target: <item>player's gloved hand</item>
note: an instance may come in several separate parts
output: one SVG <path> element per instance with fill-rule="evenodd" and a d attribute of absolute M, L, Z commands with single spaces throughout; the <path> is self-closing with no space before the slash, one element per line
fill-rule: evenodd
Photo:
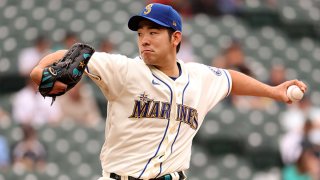
<path fill-rule="evenodd" d="M 49 96 L 53 98 L 51 103 L 53 103 L 56 97 L 62 95 L 66 92 L 72 88 L 79 82 L 82 77 L 84 71 L 92 55 L 95 51 L 91 46 L 84 44 L 80 43 L 76 43 L 69 49 L 62 59 L 48 66 L 43 70 L 42 75 L 41 81 L 39 87 L 39 91 L 43 97 Z"/>
<path fill-rule="evenodd" d="M 52 95 L 57 94 L 59 94 L 67 91 L 67 87 L 69 87 L 67 85 L 59 81 L 56 81 L 54 84 L 53 88 L 52 89 L 49 93 L 49 95 L 52 94 Z"/>

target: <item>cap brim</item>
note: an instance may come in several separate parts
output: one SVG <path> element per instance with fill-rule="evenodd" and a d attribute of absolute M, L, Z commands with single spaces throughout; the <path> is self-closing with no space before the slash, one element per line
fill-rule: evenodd
<path fill-rule="evenodd" d="M 133 31 L 137 31 L 139 26 L 139 23 L 143 20 L 149 20 L 159 25 L 166 27 L 171 27 L 163 23 L 162 22 L 152 18 L 148 17 L 147 17 L 136 15 L 137 16 L 133 16 L 129 19 L 128 24 L 128 28 Z"/>

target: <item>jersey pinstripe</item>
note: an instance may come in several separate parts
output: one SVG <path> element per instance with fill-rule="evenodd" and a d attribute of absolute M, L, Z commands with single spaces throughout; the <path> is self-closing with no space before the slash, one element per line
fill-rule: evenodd
<path fill-rule="evenodd" d="M 227 70 L 211 67 L 196 63 L 185 63 L 179 60 L 182 73 L 175 81 L 154 67 L 148 66 L 139 58 L 132 59 L 125 56 L 96 52 L 89 61 L 88 68 L 91 73 L 101 76 L 101 80 L 91 78 L 99 87 L 108 101 L 106 125 L 105 142 L 102 148 L 100 157 L 102 165 L 103 171 L 109 173 L 113 172 L 125 176 L 131 176 L 143 179 L 152 178 L 173 172 L 188 169 L 191 153 L 192 140 L 202 123 L 205 116 L 209 110 L 230 93 L 232 85 L 231 76 Z"/>

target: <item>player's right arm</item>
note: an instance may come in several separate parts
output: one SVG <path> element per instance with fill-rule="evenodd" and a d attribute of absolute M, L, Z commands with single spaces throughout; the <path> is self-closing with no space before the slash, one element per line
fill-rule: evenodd
<path fill-rule="evenodd" d="M 286 94 L 287 90 L 288 87 L 292 85 L 296 85 L 304 92 L 306 92 L 307 88 L 307 87 L 302 81 L 294 80 L 287 81 L 282 83 L 282 84 L 275 86 L 271 86 L 267 84 L 261 82 L 255 79 L 237 71 L 232 70 L 228 70 L 231 75 L 232 79 L 232 89 L 231 93 L 235 95 L 241 95 L 254 96 L 267 97 L 280 101 L 288 103 L 292 103 L 289 99 Z"/>
<path fill-rule="evenodd" d="M 46 56 L 42 58 L 38 64 L 34 67 L 30 74 L 30 76 L 33 82 L 39 86 L 42 78 L 42 75 L 44 68 L 63 58 L 63 57 L 67 51 L 68 50 L 60 50 Z M 65 84 L 58 81 L 57 81 L 54 86 L 51 92 L 53 94 L 65 91 L 65 89 L 68 87 Z"/>

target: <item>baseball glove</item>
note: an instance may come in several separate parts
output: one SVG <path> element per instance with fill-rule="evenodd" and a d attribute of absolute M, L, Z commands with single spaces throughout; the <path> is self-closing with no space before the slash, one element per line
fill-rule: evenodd
<path fill-rule="evenodd" d="M 69 49 L 62 59 L 46 67 L 43 71 L 40 85 L 39 86 L 39 91 L 43 97 L 52 97 L 52 104 L 55 100 L 56 96 L 62 95 L 69 90 L 75 86 L 81 79 L 83 73 L 92 55 L 95 51 L 91 46 L 84 44 L 80 43 L 76 43 Z M 53 88 L 56 81 L 59 81 L 67 85 L 67 89 L 63 92 L 55 94 L 50 93 Z"/>

